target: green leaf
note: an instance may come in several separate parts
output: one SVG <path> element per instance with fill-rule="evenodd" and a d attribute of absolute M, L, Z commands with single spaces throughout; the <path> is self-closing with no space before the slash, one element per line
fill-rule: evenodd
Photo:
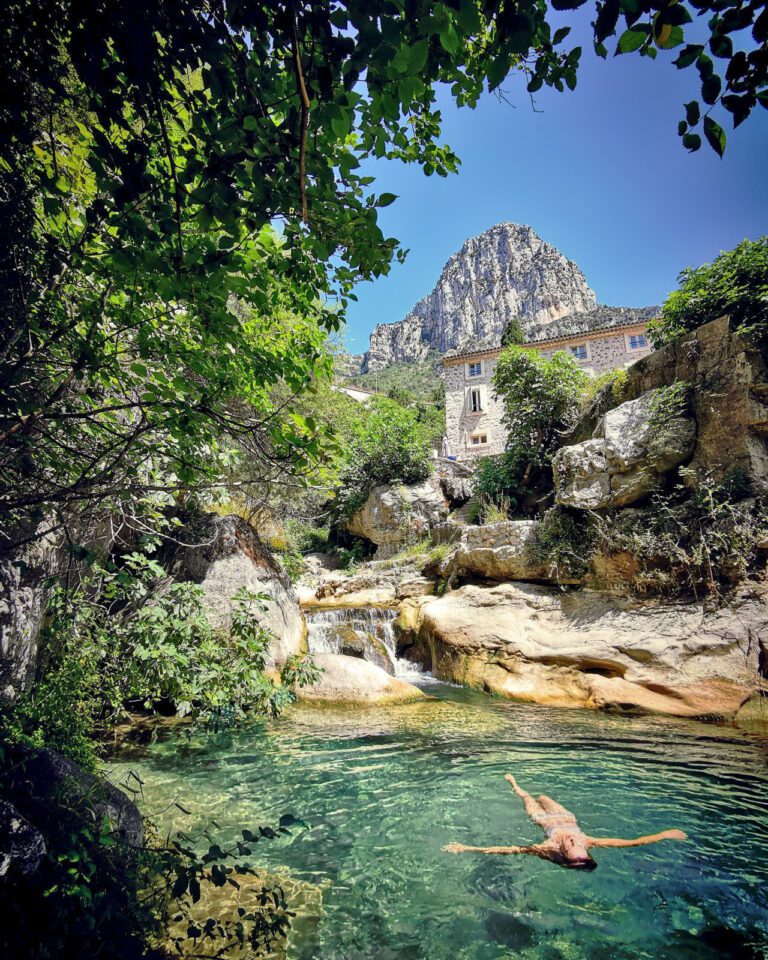
<path fill-rule="evenodd" d="M 648 39 L 648 34 L 639 30 L 629 29 L 620 36 L 618 44 L 617 53 L 622 54 L 632 52 L 638 50 Z"/>
<path fill-rule="evenodd" d="M 441 44 L 446 51 L 450 53 L 455 53 L 459 50 L 460 42 L 458 35 L 452 23 L 448 22 L 446 26 L 442 28 L 439 34 L 439 39 Z"/>
<path fill-rule="evenodd" d="M 722 83 L 720 78 L 717 74 L 713 74 L 703 79 L 701 87 L 702 98 L 704 102 L 710 105 L 715 104 L 720 94 L 722 87 Z"/>
<path fill-rule="evenodd" d="M 390 205 L 397 199 L 397 195 L 390 193 L 386 192 L 379 195 L 376 200 L 375 206 L 379 208 L 385 207 Z"/>
<path fill-rule="evenodd" d="M 252 131 L 256 131 L 259 125 L 258 120 L 255 116 L 251 115 L 247 115 L 243 120 L 243 126 L 245 130 Z"/>
<path fill-rule="evenodd" d="M 720 125 L 709 116 L 705 116 L 704 121 L 704 132 L 708 142 L 714 151 L 721 157 L 723 156 L 726 143 L 726 136 L 724 131 Z"/>
<path fill-rule="evenodd" d="M 409 50 L 407 69 L 410 74 L 417 75 L 421 73 L 426 66 L 429 54 L 429 43 L 427 39 L 421 39 L 411 46 Z"/>

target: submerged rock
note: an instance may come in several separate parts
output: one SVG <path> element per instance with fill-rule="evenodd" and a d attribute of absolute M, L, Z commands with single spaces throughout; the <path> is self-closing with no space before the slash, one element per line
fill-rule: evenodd
<path fill-rule="evenodd" d="M 380 485 L 372 490 L 365 503 L 347 522 L 346 528 L 350 533 L 368 540 L 377 546 L 376 558 L 381 559 L 393 556 L 406 544 L 427 536 L 432 527 L 445 520 L 449 511 L 448 503 L 438 478 L 430 477 L 422 483 L 411 485 Z"/>
<path fill-rule="evenodd" d="M 596 429 L 594 438 L 579 444 L 563 447 L 555 455 L 553 466 L 557 502 L 562 505 L 582 509 L 597 509 L 626 506 L 659 489 L 663 475 L 689 458 L 694 450 L 696 435 L 696 422 L 687 415 L 662 416 L 655 412 L 662 396 L 659 390 L 651 390 L 634 400 L 626 402 L 605 414 Z"/>
<path fill-rule="evenodd" d="M 509 698 L 554 705 L 614 709 L 633 709 L 691 717 L 733 717 L 759 686 L 760 649 L 768 644 L 768 606 L 765 589 L 743 589 L 728 607 L 710 611 L 701 603 L 638 603 L 586 589 L 567 593 L 530 584 L 509 584 L 494 586 L 465 586 L 440 598 L 423 598 L 404 602 L 397 625 L 400 649 L 412 644 L 414 657 L 440 678 L 481 688 Z"/>
<path fill-rule="evenodd" d="M 306 627 L 295 590 L 288 576 L 259 538 L 255 529 L 239 516 L 230 515 L 225 517 L 211 516 L 205 528 L 198 532 L 196 544 L 178 548 L 174 553 L 172 571 L 178 580 L 191 580 L 202 585 L 206 617 L 214 628 L 228 629 L 232 623 L 233 597 L 243 588 L 266 595 L 269 599 L 260 618 L 261 625 L 273 634 L 274 639 L 270 647 L 270 658 L 273 666 L 294 654 L 304 652 L 306 648 Z"/>
<path fill-rule="evenodd" d="M 424 693 L 412 684 L 392 676 L 379 667 L 360 658 L 330 653 L 313 653 L 313 659 L 323 672 L 319 682 L 313 686 L 301 688 L 296 692 L 301 701 L 316 702 L 362 704 L 395 703 L 425 698 Z"/>

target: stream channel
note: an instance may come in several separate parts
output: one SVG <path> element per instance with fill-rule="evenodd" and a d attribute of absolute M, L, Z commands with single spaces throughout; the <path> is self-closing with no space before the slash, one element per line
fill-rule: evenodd
<path fill-rule="evenodd" d="M 395 670 L 420 685 L 432 699 L 401 705 L 363 708 L 295 705 L 279 720 L 255 718 L 234 730 L 213 736 L 164 727 L 151 745 L 130 745 L 110 769 L 117 781 L 134 771 L 145 781 L 140 806 L 162 829 L 198 831 L 215 820 L 217 841 L 238 838 L 242 829 L 275 822 L 289 812 L 306 825 L 275 841 L 258 843 L 253 859 L 259 866 L 294 879 L 296 916 L 286 955 L 297 960 L 487 960 L 515 957 L 536 960 L 762 960 L 768 956 L 768 741 L 731 728 L 645 716 L 620 716 L 507 702 L 420 676 L 413 666 L 395 663 Z M 451 840 L 474 845 L 529 843 L 541 838 L 502 776 L 509 770 L 530 793 L 547 793 L 576 813 L 585 831 L 598 836 L 632 837 L 674 827 L 688 832 L 690 840 L 636 848 L 595 850 L 596 871 L 569 871 L 529 856 L 448 855 L 440 848 Z M 376 610 L 352 627 L 376 636 L 392 653 L 390 614 Z M 317 649 L 333 649 L 333 617 L 315 613 L 309 641 Z"/>

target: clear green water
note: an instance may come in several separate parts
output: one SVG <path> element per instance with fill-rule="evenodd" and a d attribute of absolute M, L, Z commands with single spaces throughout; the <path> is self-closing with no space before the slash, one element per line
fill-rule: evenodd
<path fill-rule="evenodd" d="M 439 699 L 417 704 L 362 710 L 296 707 L 282 721 L 256 721 L 232 735 L 188 739 L 176 730 L 120 759 L 115 776 L 135 769 L 145 782 L 143 809 L 166 827 L 193 830 L 213 820 L 232 838 L 244 827 L 273 822 L 286 811 L 307 822 L 308 828 L 257 849 L 259 862 L 322 886 L 322 910 L 303 910 L 291 935 L 289 955 L 297 960 L 442 960 L 493 960 L 513 957 L 540 960 L 622 960 L 632 958 L 763 958 L 768 952 L 768 743 L 727 728 L 649 718 L 628 718 L 505 703 L 440 683 L 425 688 Z M 530 857 L 450 856 L 439 849 L 448 841 L 482 844 L 529 842 L 540 837 L 502 777 L 510 770 L 530 792 L 546 792 L 576 812 L 587 833 L 631 837 L 677 826 L 690 834 L 691 841 L 623 850 L 597 850 L 598 869 L 591 873 L 565 870 Z M 164 809 L 176 798 L 191 812 Z"/>

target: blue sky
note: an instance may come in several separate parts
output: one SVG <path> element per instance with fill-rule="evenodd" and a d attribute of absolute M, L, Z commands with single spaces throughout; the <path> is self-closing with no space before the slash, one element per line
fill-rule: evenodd
<path fill-rule="evenodd" d="M 633 55 L 599 60 L 585 43 L 578 85 L 574 92 L 539 91 L 534 113 L 521 79 L 509 78 L 504 87 L 509 104 L 487 95 L 475 110 L 458 109 L 446 98 L 443 110 L 445 139 L 463 160 L 459 174 L 447 178 L 425 177 L 418 168 L 395 163 L 371 162 L 367 171 L 377 176 L 377 190 L 398 193 L 399 199 L 379 214 L 386 235 L 397 237 L 410 252 L 405 265 L 393 265 L 390 275 L 357 287 L 358 303 L 350 304 L 346 334 L 347 349 L 358 354 L 367 348 L 369 332 L 376 323 L 397 321 L 433 287 L 446 260 L 470 237 L 505 219 L 526 224 L 580 265 L 601 303 L 641 307 L 661 302 L 675 284 L 682 267 L 703 263 L 747 237 L 754 239 L 768 231 L 768 111 L 759 107 L 736 132 L 727 124 L 728 145 L 723 161 L 706 145 L 693 156 L 684 151 L 675 132 L 684 102 L 698 96 L 696 72 L 677 70 L 663 54 L 654 62 Z"/>

